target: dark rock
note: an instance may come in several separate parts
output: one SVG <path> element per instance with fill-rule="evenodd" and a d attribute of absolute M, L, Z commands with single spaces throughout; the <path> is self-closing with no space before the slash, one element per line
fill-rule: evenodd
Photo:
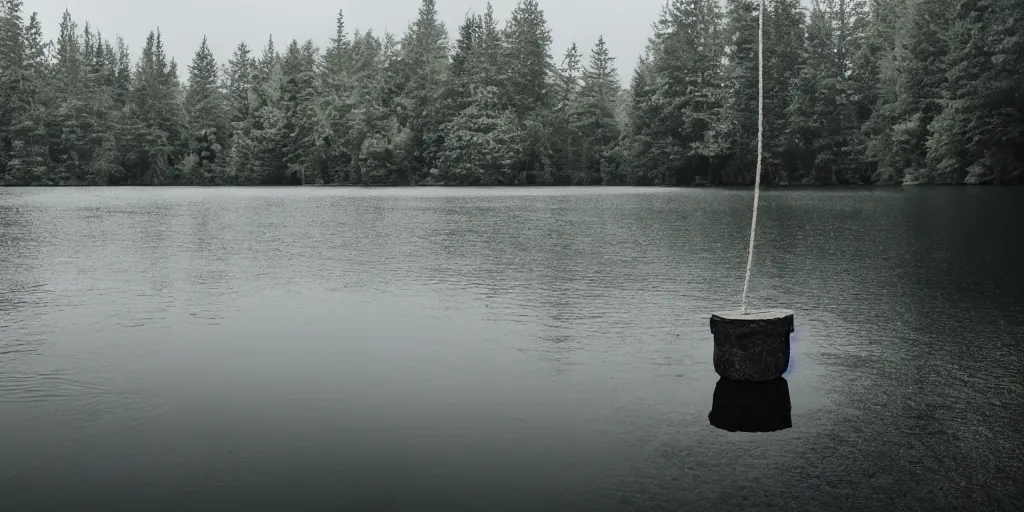
<path fill-rule="evenodd" d="M 738 312 L 726 312 L 716 313 L 711 316 L 710 325 L 711 331 L 714 336 L 714 349 L 713 362 L 715 370 L 721 377 L 732 380 L 753 381 L 767 381 L 781 377 L 788 368 L 790 360 L 790 335 L 794 329 L 794 317 L 792 312 L 787 310 L 763 310 L 761 311 L 749 311 L 745 314 Z"/>

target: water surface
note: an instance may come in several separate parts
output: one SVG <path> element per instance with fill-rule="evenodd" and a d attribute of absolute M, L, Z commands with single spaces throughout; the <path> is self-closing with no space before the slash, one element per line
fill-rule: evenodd
<path fill-rule="evenodd" d="M 708 313 L 739 306 L 752 195 L 746 190 L 610 189 L 283 189 L 99 188 L 95 189 L 0 189 L 0 492 L 11 510 L 666 510 L 1021 510 L 1024 506 L 1024 441 L 1018 421 L 1024 416 L 1024 296 L 1016 220 L 1024 214 L 1020 192 L 1012 189 L 898 189 L 774 190 L 763 193 L 750 304 L 796 311 L 793 362 L 787 376 L 793 428 L 760 434 L 726 432 L 707 421 L 718 379 L 712 368 Z"/>

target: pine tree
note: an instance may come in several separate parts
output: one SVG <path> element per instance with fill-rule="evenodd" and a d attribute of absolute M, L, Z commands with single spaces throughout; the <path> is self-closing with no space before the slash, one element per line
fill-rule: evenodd
<path fill-rule="evenodd" d="M 25 36 L 23 29 L 22 0 L 0 0 L 0 183 L 4 182 L 16 140 L 12 133 L 12 126 L 25 112 L 26 106 L 22 86 L 24 78 Z"/>
<path fill-rule="evenodd" d="M 788 109 L 789 135 L 801 159 L 792 176 L 797 183 L 835 183 L 842 156 L 841 125 L 841 84 L 835 59 L 831 29 L 826 12 L 819 4 L 815 4 L 808 19 L 806 48 L 808 53 L 807 64 L 803 66 L 795 85 L 794 99 Z"/>
<path fill-rule="evenodd" d="M 130 128 L 134 145 L 138 150 L 130 156 L 134 172 L 134 182 L 138 184 L 157 185 L 175 184 L 178 179 L 176 166 L 184 157 L 183 137 L 184 121 L 176 65 L 173 59 L 168 63 L 164 51 L 160 31 L 149 33 L 135 69 L 129 110 Z"/>
<path fill-rule="evenodd" d="M 582 60 L 576 43 L 572 43 L 566 51 L 556 75 L 556 85 L 553 92 L 552 116 L 554 120 L 552 131 L 551 145 L 555 160 L 552 171 L 552 183 L 558 185 L 570 185 L 573 181 L 573 174 L 582 168 L 583 149 L 580 144 L 579 122 L 578 117 L 580 111 L 578 104 L 581 85 Z"/>
<path fill-rule="evenodd" d="M 49 119 L 51 144 L 51 154 L 54 160 L 54 181 L 59 184 L 89 184 L 86 167 L 88 163 L 87 152 L 88 130 L 92 123 L 84 100 L 88 98 L 88 88 L 85 82 L 85 68 L 81 40 L 77 32 L 77 24 L 73 21 L 69 12 L 64 11 L 56 44 L 53 70 L 54 106 Z"/>
<path fill-rule="evenodd" d="M 518 180 L 518 172 L 515 167 L 519 156 L 516 150 L 522 146 L 522 136 L 512 111 L 503 108 L 498 98 L 499 92 L 495 87 L 476 87 L 471 104 L 447 125 L 447 133 L 444 145 L 440 153 L 440 167 L 434 178 L 441 183 L 453 185 L 512 185 Z"/>
<path fill-rule="evenodd" d="M 8 133 L 10 148 L 5 176 L 4 169 L 0 168 L 0 184 L 11 185 L 50 185 L 49 142 L 46 127 L 48 112 L 51 105 L 49 66 L 46 53 L 47 45 L 43 40 L 42 30 L 37 14 L 33 12 L 23 31 L 22 57 L 20 61 L 20 85 L 16 102 L 8 103 L 7 108 L 15 107 L 10 112 L 12 116 Z"/>
<path fill-rule="evenodd" d="M 98 30 L 94 35 L 88 23 L 85 28 L 82 57 L 84 76 L 84 92 L 82 96 L 85 112 L 91 123 L 80 128 L 86 136 L 84 147 L 78 151 L 85 164 L 87 175 L 79 180 L 82 184 L 103 185 L 119 181 L 124 173 L 123 169 L 119 164 L 117 141 L 115 134 L 120 112 L 116 108 L 113 89 L 115 72 L 112 46 L 104 39 Z"/>
<path fill-rule="evenodd" d="M 654 67 L 651 61 L 653 48 L 649 46 L 645 55 L 638 59 L 631 82 L 629 113 L 626 129 L 627 136 L 626 143 L 629 147 L 624 151 L 630 160 L 628 182 L 635 185 L 647 185 L 658 183 L 662 173 L 658 167 L 668 158 L 666 154 L 670 143 L 669 136 L 663 122 L 663 113 L 657 97 L 657 85 Z"/>
<path fill-rule="evenodd" d="M 452 118 L 470 105 L 473 95 L 473 86 L 479 83 L 476 73 L 474 57 L 478 52 L 482 36 L 482 21 L 478 16 L 467 15 L 463 23 L 459 28 L 459 36 L 456 41 L 444 90 L 445 114 L 448 118 Z"/>
<path fill-rule="evenodd" d="M 403 162 L 408 162 L 410 149 L 413 145 L 409 130 L 403 128 L 391 109 L 395 107 L 395 87 L 401 75 L 401 56 L 398 39 L 386 32 L 381 40 L 367 33 L 362 42 L 360 61 L 356 68 L 361 77 L 360 84 L 357 88 L 360 108 L 354 112 L 351 125 L 354 129 L 354 141 L 360 144 L 356 152 L 356 169 L 354 173 L 356 182 L 368 185 L 399 185 L 407 179 L 407 169 L 402 168 Z"/>
<path fill-rule="evenodd" d="M 501 91 L 508 91 L 505 73 L 507 67 L 505 47 L 506 42 L 504 33 L 499 29 L 497 19 L 495 18 L 492 4 L 488 1 L 483 15 L 478 19 L 479 35 L 473 60 L 477 83 L 484 87 L 493 87 Z M 499 103 L 504 106 L 508 103 L 499 99 Z"/>
<path fill-rule="evenodd" d="M 757 100 L 758 82 L 758 50 L 757 39 L 759 8 L 755 0 L 729 0 L 724 36 L 727 63 L 723 70 L 724 107 L 719 121 L 727 151 L 730 156 L 727 166 L 722 171 L 722 180 L 728 183 L 746 182 L 751 179 L 756 163 L 756 139 L 758 127 L 758 104 Z"/>
<path fill-rule="evenodd" d="M 764 143 L 763 180 L 772 183 L 787 181 L 798 181 L 798 161 L 799 149 L 788 135 L 791 129 L 787 111 L 794 100 L 793 93 L 801 70 L 806 64 L 804 19 L 799 0 L 769 0 L 766 10 L 764 28 Z M 836 0 L 843 3 L 849 0 Z M 753 171 L 755 166 L 748 167 Z"/>
<path fill-rule="evenodd" d="M 256 98 L 255 69 L 255 61 L 251 55 L 251 49 L 243 42 L 238 45 L 227 65 L 225 70 L 226 88 L 226 107 L 229 113 L 229 119 L 235 131 L 244 129 L 246 124 L 250 121 L 254 102 Z"/>
<path fill-rule="evenodd" d="M 661 175 L 661 181 L 679 184 L 689 183 L 699 176 L 703 176 L 709 159 L 705 147 L 716 123 L 718 110 L 716 90 L 720 85 L 722 53 L 720 27 L 721 13 L 715 0 L 674 0 L 664 8 L 658 23 L 652 61 L 656 92 L 656 101 L 662 106 L 663 116 L 660 120 L 668 136 L 661 160 L 653 170 Z"/>
<path fill-rule="evenodd" d="M 267 184 L 280 185 L 288 183 L 288 169 L 285 160 L 288 148 L 289 136 L 286 125 L 287 121 L 284 110 L 284 95 L 283 91 L 285 79 L 281 58 L 277 51 L 272 37 L 270 37 L 256 65 L 256 88 L 257 92 L 252 117 L 252 130 L 250 134 L 254 153 L 251 159 L 253 165 L 249 172 L 248 180 L 254 184 Z"/>
<path fill-rule="evenodd" d="M 929 169 L 933 171 L 937 182 L 978 184 L 987 183 L 1014 183 L 1021 179 L 1024 162 L 1024 113 L 1022 100 L 1024 57 L 1020 28 L 1024 26 L 1024 16 L 1019 9 L 1010 8 L 1010 3 L 998 0 L 961 0 L 957 3 L 945 65 L 948 70 L 942 102 L 943 109 L 929 128 L 932 134 L 927 143 Z"/>
<path fill-rule="evenodd" d="M 876 0 L 868 11 L 862 42 L 858 48 L 854 49 L 849 78 L 850 107 L 853 113 L 850 147 L 860 182 L 874 182 L 878 163 L 871 149 L 871 133 L 877 125 L 873 121 L 886 88 L 882 72 L 884 60 L 893 47 L 894 29 L 894 14 L 893 9 L 902 0 Z"/>
<path fill-rule="evenodd" d="M 427 178 L 443 140 L 441 131 L 445 110 L 441 97 L 442 87 L 446 83 L 449 63 L 449 45 L 447 29 L 439 19 L 434 0 L 423 0 L 416 20 L 410 26 L 401 43 L 401 55 L 397 64 L 397 78 L 401 84 L 395 104 L 398 121 L 402 127 L 408 130 L 407 136 L 410 145 L 406 150 L 407 160 L 401 163 L 408 175 L 399 177 L 400 182 L 417 183 Z"/>
<path fill-rule="evenodd" d="M 511 185 L 520 181 L 519 163 L 523 139 L 518 120 L 502 97 L 494 74 L 499 64 L 494 60 L 501 56 L 501 37 L 494 20 L 492 7 L 488 4 L 484 16 L 469 16 L 461 27 L 449 76 L 450 120 L 442 126 L 443 143 L 438 153 L 438 166 L 431 173 L 430 182 L 452 185 Z"/>
<path fill-rule="evenodd" d="M 628 92 L 619 87 L 612 55 L 600 38 L 585 67 L 576 44 L 569 47 L 557 69 L 550 56 L 551 35 L 537 0 L 521 0 L 501 30 L 489 3 L 483 13 L 467 15 L 451 48 L 434 0 L 423 0 L 416 19 L 402 37 L 346 30 L 344 15 L 338 11 L 334 36 L 322 57 L 313 43 L 293 41 L 281 55 L 270 36 L 260 57 L 242 43 L 221 70 L 204 39 L 192 61 L 187 86 L 179 84 L 176 62 L 165 54 L 159 29 L 150 34 L 133 64 L 126 43 L 117 36 L 113 44 L 88 22 L 80 28 L 66 11 L 53 44 L 44 43 L 37 15 L 23 15 L 23 0 L 0 0 L 0 185 L 185 184 L 284 184 L 294 182 L 382 185 L 413 184 L 689 184 L 697 179 L 726 184 L 752 182 L 757 128 L 757 0 L 727 0 L 724 16 L 715 0 L 669 0 L 659 18 L 645 54 L 638 60 Z M 1024 164 L 1024 14 L 1017 0 L 871 0 L 816 0 L 805 16 L 797 0 L 768 0 L 765 16 L 765 180 L 771 183 L 1020 183 Z"/>
<path fill-rule="evenodd" d="M 314 130 L 316 140 L 323 158 L 318 180 L 325 183 L 346 181 L 352 162 L 351 148 L 345 142 L 345 122 L 353 107 L 352 89 L 354 85 L 352 72 L 353 62 L 353 44 L 346 31 L 343 11 L 339 11 L 336 22 L 336 31 L 324 55 L 321 81 L 324 91 L 316 109 L 315 117 L 317 121 Z"/>
<path fill-rule="evenodd" d="M 574 181 L 578 184 L 620 184 L 625 178 L 618 175 L 618 169 L 609 168 L 609 151 L 613 143 L 618 139 L 620 132 L 616 119 L 616 110 L 618 99 L 619 81 L 613 58 L 609 53 L 602 35 L 598 40 L 590 56 L 589 64 L 582 72 L 582 85 L 576 107 L 577 113 L 574 131 L 582 136 L 580 168 L 576 169 Z"/>
<path fill-rule="evenodd" d="M 183 172 L 182 183 L 193 185 L 222 184 L 227 181 L 223 171 L 226 158 L 224 149 L 228 142 L 228 114 L 217 65 L 205 35 L 189 67 L 189 81 L 184 100 L 184 106 L 188 126 L 189 152 L 191 156 L 182 167 Z"/>
<path fill-rule="evenodd" d="M 320 148 L 315 136 L 317 119 L 316 104 L 319 92 L 316 69 L 318 65 L 319 51 L 310 40 L 300 47 L 297 40 L 292 40 L 282 61 L 282 70 L 284 77 L 282 88 L 282 109 L 284 116 L 283 136 L 285 137 L 284 162 L 288 169 L 290 181 L 304 181 L 307 173 L 311 176 L 320 174 L 321 153 Z"/>
<path fill-rule="evenodd" d="M 342 135 L 339 143 L 343 148 L 348 157 L 338 180 L 343 183 L 356 184 L 366 183 L 363 175 L 364 165 L 375 166 L 366 162 L 362 155 L 363 147 L 369 138 L 383 132 L 387 116 L 383 106 L 383 67 L 385 63 L 385 50 L 381 41 L 373 35 L 372 30 L 362 34 L 356 31 L 353 36 L 350 76 L 351 90 L 349 94 L 349 104 L 351 108 L 339 122 Z"/>
<path fill-rule="evenodd" d="M 947 43 L 944 37 L 950 26 L 948 0 L 910 0 L 909 10 L 899 31 L 894 56 L 896 98 L 891 108 L 892 137 L 886 141 L 890 149 L 882 163 L 881 172 L 909 184 L 932 182 L 935 176 L 928 167 L 926 142 L 929 135 L 928 127 L 942 110 L 941 99 L 946 80 L 945 57 L 947 53 Z"/>
<path fill-rule="evenodd" d="M 552 38 L 543 13 L 536 0 L 521 0 L 512 12 L 505 31 L 505 41 L 506 63 L 509 67 L 506 78 L 514 108 L 519 116 L 523 116 L 548 104 L 549 77 L 554 67 L 551 58 L 550 49 Z"/>
<path fill-rule="evenodd" d="M 554 65 L 550 51 L 552 39 L 545 17 L 536 0 L 521 0 L 511 14 L 502 35 L 503 46 L 502 65 L 504 72 L 498 71 L 500 97 L 507 98 L 507 103 L 515 113 L 523 134 L 523 146 L 518 153 L 522 156 L 516 168 L 518 183 L 547 183 L 552 181 L 552 140 L 550 127 L 554 121 L 550 108 L 552 101 L 551 93 Z"/>
<path fill-rule="evenodd" d="M 336 29 L 334 37 L 330 41 L 330 45 L 325 52 L 324 63 L 325 82 L 329 90 L 337 95 L 344 91 L 347 85 L 348 74 L 351 64 L 352 43 L 347 34 L 343 10 L 339 10 L 336 21 Z"/>
<path fill-rule="evenodd" d="M 282 78 L 280 66 L 280 57 L 276 49 L 272 34 L 263 49 L 261 56 L 255 61 L 254 78 L 256 85 L 256 109 L 272 105 L 276 106 L 280 100 L 280 89 Z"/>

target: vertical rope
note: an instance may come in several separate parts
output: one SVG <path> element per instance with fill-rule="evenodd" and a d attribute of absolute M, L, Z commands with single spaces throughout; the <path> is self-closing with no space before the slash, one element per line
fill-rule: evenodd
<path fill-rule="evenodd" d="M 741 301 L 741 314 L 746 314 L 747 295 L 749 286 L 755 238 L 762 165 L 763 131 L 763 26 L 765 6 L 765 0 L 760 0 L 759 13 L 758 40 L 758 122 L 757 155 L 753 210 L 750 233 L 747 264 Z"/>

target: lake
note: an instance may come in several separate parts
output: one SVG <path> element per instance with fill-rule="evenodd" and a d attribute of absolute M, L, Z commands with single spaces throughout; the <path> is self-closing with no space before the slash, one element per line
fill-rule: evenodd
<path fill-rule="evenodd" d="M 739 189 L 588 189 L 84 188 L 80 189 L 0 189 L 0 494 L 7 510 L 437 510 L 441 511 L 1024 510 L 1024 272 L 1019 271 L 1023 191 L 1011 188 L 882 188 L 763 190 L 749 305 L 795 310 L 792 362 L 786 376 L 793 428 L 769 433 L 732 433 L 708 424 L 716 387 L 708 314 L 740 306 L 753 192 Z"/>

